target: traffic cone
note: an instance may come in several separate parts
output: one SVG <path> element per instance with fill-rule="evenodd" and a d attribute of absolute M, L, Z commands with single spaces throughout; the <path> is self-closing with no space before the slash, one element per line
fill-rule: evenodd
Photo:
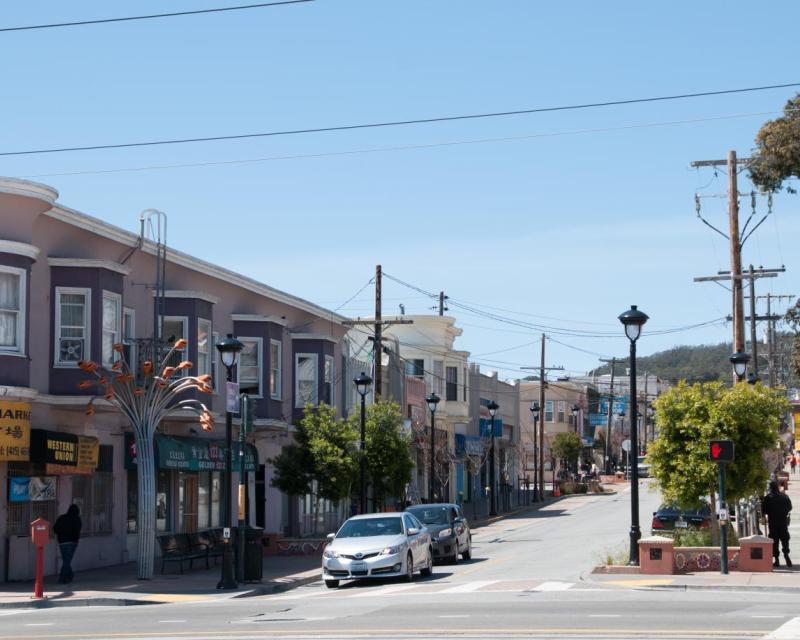
<path fill-rule="evenodd" d="M 555 483 L 554 486 L 553 493 L 553 497 L 561 497 L 560 487 L 560 483 Z"/>

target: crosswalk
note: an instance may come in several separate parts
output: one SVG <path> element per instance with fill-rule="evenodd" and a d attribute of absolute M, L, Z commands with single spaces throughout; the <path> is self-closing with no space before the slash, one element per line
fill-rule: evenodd
<path fill-rule="evenodd" d="M 321 581 L 304 586 L 285 594 L 264 597 L 271 601 L 316 599 L 323 598 L 363 598 L 402 597 L 419 595 L 489 593 L 557 592 L 558 591 L 596 589 L 582 585 L 577 586 L 572 582 L 532 580 L 479 580 L 454 582 L 449 580 L 435 581 L 421 581 L 412 583 L 390 584 L 370 583 L 366 582 L 349 584 L 345 583 L 338 589 L 326 589 Z"/>

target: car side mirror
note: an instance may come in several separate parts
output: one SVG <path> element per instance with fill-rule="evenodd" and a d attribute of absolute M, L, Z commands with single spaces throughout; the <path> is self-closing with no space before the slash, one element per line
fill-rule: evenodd
<path fill-rule="evenodd" d="M 454 519 L 454 523 L 461 524 L 463 524 L 465 521 L 466 520 L 462 517 L 457 517 Z"/>
<path fill-rule="evenodd" d="M 330 533 L 326 535 L 328 541 L 333 541 L 335 537 L 336 534 L 334 533 Z"/>
<path fill-rule="evenodd" d="M 411 528 L 407 529 L 407 535 L 411 536 L 416 535 L 420 533 L 420 529 L 411 527 L 413 528 Z"/>

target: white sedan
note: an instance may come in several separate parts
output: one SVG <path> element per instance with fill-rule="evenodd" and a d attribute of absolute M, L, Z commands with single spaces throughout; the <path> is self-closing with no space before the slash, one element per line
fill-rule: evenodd
<path fill-rule="evenodd" d="M 341 580 L 346 580 L 403 576 L 409 581 L 413 580 L 414 574 L 418 569 L 423 577 L 432 574 L 433 560 L 431 538 L 426 528 L 410 513 L 379 513 L 352 517 L 343 524 L 337 533 L 328 535 L 329 543 L 323 552 L 322 563 L 323 580 L 328 588 L 336 588 Z"/>

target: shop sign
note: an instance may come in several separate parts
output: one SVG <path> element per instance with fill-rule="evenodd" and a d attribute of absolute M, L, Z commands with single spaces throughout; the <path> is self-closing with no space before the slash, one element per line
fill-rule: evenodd
<path fill-rule="evenodd" d="M 157 467 L 161 469 L 170 469 L 186 471 L 225 471 L 226 449 L 223 443 L 199 438 L 169 436 L 158 434 L 155 436 L 156 458 Z M 131 469 L 136 468 L 136 449 L 133 434 L 126 435 L 126 468 Z M 257 449 L 248 443 L 245 447 L 245 471 L 255 472 L 258 465 Z M 238 442 L 233 442 L 233 471 L 239 470 L 239 453 L 240 447 Z"/>
<path fill-rule="evenodd" d="M 56 499 L 56 477 L 52 476 L 41 476 L 37 477 L 9 477 L 9 501 L 13 503 L 49 501 Z"/>
<path fill-rule="evenodd" d="M 78 464 L 74 466 L 62 464 L 45 464 L 45 471 L 47 474 L 60 475 L 89 475 L 95 472 L 99 462 L 99 441 L 96 437 L 90 436 L 78 436 L 78 449 L 77 456 Z"/>
<path fill-rule="evenodd" d="M 31 434 L 31 461 L 41 463 L 63 465 L 75 468 L 78 464 L 79 439 L 77 435 L 38 429 L 32 429 Z"/>
<path fill-rule="evenodd" d="M 30 440 L 31 432 L 30 423 L 31 407 L 29 402 L 18 402 L 0 401 L 0 461 L 28 461 L 30 456 Z"/>

